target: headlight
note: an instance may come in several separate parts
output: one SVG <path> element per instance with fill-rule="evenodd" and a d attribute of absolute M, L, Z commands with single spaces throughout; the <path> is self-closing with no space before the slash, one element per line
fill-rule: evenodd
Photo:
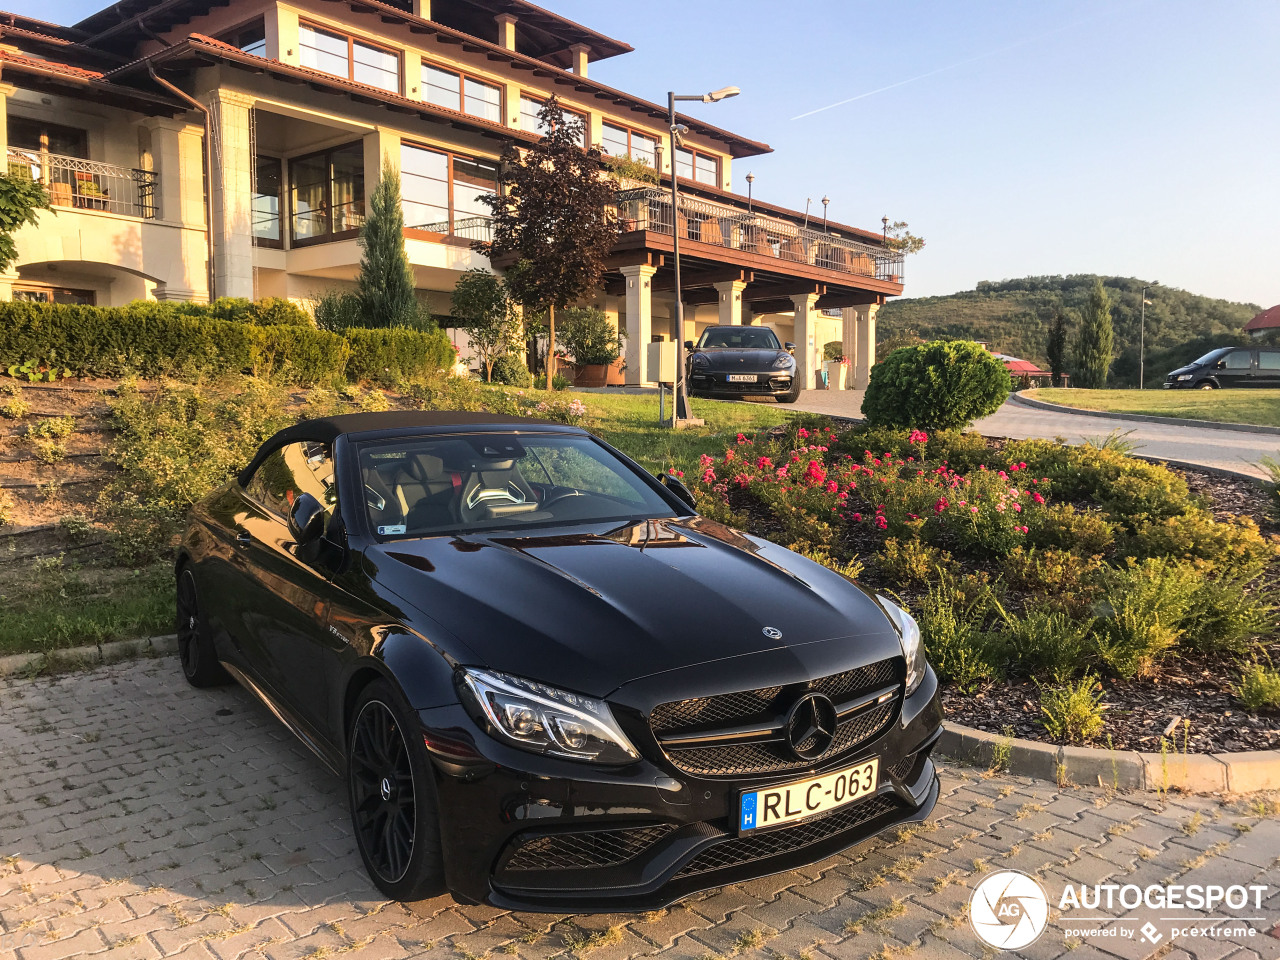
<path fill-rule="evenodd" d="M 919 627 L 915 620 L 902 608 L 884 596 L 877 594 L 876 599 L 881 605 L 898 634 L 907 666 L 906 695 L 910 695 L 918 689 L 924 678 L 927 664 Z"/>
<path fill-rule="evenodd" d="M 792 366 L 794 363 L 794 358 L 788 354 L 784 353 L 778 355 L 773 363 L 773 368 L 786 368 Z"/>
<path fill-rule="evenodd" d="M 1176 377 L 1177 381 L 1186 381 L 1192 379 L 1193 374 L 1181 374 Z"/>
<path fill-rule="evenodd" d="M 600 700 L 568 692 L 535 681 L 467 667 L 461 671 L 462 684 L 484 716 L 493 735 L 502 741 L 532 752 L 602 763 L 623 763 L 639 759 L 639 754 L 619 728 L 607 704 Z"/>
<path fill-rule="evenodd" d="M 710 359 L 704 354 L 700 353 L 696 353 L 692 356 L 691 365 L 695 368 L 701 369 L 710 366 Z"/>

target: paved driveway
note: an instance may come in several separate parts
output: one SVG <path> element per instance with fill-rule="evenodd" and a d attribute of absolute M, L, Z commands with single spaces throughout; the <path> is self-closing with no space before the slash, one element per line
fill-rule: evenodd
<path fill-rule="evenodd" d="M 176 664 L 167 659 L 135 661 L 59 678 L 0 682 L 0 956 L 27 959 L 67 957 L 299 958 L 432 956 L 445 958 L 589 956 L 606 960 L 652 955 L 707 960 L 842 960 L 866 957 L 956 958 L 991 956 L 968 925 L 966 908 L 972 885 L 996 868 L 1035 872 L 1055 901 L 1066 884 L 1133 883 L 1267 884 L 1261 907 L 1205 914 L 1179 909 L 1180 924 L 1208 934 L 1172 938 L 1173 921 L 1116 906 L 1055 917 L 1043 937 L 1018 955 L 1047 960 L 1058 957 L 1280 958 L 1280 822 L 1277 802 L 1111 795 L 1099 789 L 1067 788 L 955 767 L 943 768 L 943 795 L 933 819 L 917 831 L 870 843 L 809 868 L 707 894 L 652 914 L 560 917 L 455 905 L 448 897 L 407 905 L 383 902 L 366 878 L 351 838 L 342 787 L 257 702 L 237 687 L 195 692 L 181 680 Z M 1143 940 L 1138 928 L 1150 919 L 1159 943 Z"/>
<path fill-rule="evenodd" d="M 1266 474 L 1255 465 L 1260 457 L 1268 454 L 1280 460 L 1280 437 L 1245 432 L 1084 416 L 1040 410 L 1008 402 L 993 415 L 978 422 L 976 429 L 987 435 L 1022 439 L 1035 437 L 1051 439 L 1060 436 L 1073 443 L 1080 443 L 1086 439 L 1106 436 L 1114 431 L 1131 431 L 1127 439 L 1138 444 L 1137 452 L 1146 456 L 1198 463 L 1241 471 L 1262 477 Z M 841 416 L 859 417 L 864 391 L 815 391 L 803 391 L 796 409 Z"/>

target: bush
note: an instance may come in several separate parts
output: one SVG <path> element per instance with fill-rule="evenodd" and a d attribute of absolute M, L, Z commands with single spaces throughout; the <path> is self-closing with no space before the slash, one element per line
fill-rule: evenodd
<path fill-rule="evenodd" d="M 552 378 L 551 388 L 555 391 L 563 391 L 568 389 L 573 384 L 570 380 L 562 375 L 557 373 Z"/>
<path fill-rule="evenodd" d="M 958 605 L 955 592 L 944 585 L 932 587 L 921 603 L 919 620 L 926 653 L 941 681 L 953 683 L 961 692 L 970 693 L 1001 677 L 1004 656 L 999 641 L 985 632 L 976 604 Z"/>
<path fill-rule="evenodd" d="M 1258 663 L 1254 663 L 1242 668 L 1240 682 L 1233 689 L 1234 694 L 1249 711 L 1256 712 L 1263 709 L 1280 710 L 1280 671 Z"/>
<path fill-rule="evenodd" d="M 522 357 L 514 353 L 509 353 L 495 360 L 493 368 L 493 382 L 523 388 L 531 388 L 533 384 L 533 378 Z"/>
<path fill-rule="evenodd" d="M 1181 645 L 1208 654 L 1242 654 L 1248 652 L 1260 636 L 1273 635 L 1277 628 L 1277 585 L 1269 582 L 1256 587 L 1252 583 L 1262 571 L 1261 563 L 1234 568 L 1223 567 L 1217 574 L 1201 578 L 1195 590 L 1190 605 L 1191 614 L 1184 621 Z"/>
<path fill-rule="evenodd" d="M 12 523 L 13 507 L 14 505 L 12 497 L 7 490 L 0 489 L 0 526 L 4 526 Z"/>
<path fill-rule="evenodd" d="M 573 358 L 577 365 L 608 365 L 614 363 L 621 354 L 624 331 L 613 326 L 608 317 L 603 311 L 589 307 L 573 307 L 561 311 L 557 318 L 557 341 Z"/>
<path fill-rule="evenodd" d="M 903 541 L 896 538 L 890 538 L 885 541 L 881 552 L 876 558 L 876 566 L 884 577 L 898 583 L 929 583 L 936 579 L 940 570 L 952 573 L 956 572 L 957 564 L 949 554 L 938 548 L 914 539 Z"/>
<path fill-rule="evenodd" d="M 291 381 L 303 384 L 330 381 L 342 377 L 349 352 L 346 341 L 330 333 L 300 325 L 263 326 L 192 314 L 192 306 L 138 301 L 123 307 L 93 307 L 80 305 L 40 304 L 21 302 L 0 303 L 0 365 L 56 358 L 80 374 L 114 377 L 167 375 L 189 379 L 230 372 L 279 373 Z"/>
<path fill-rule="evenodd" d="M 917 346 L 901 348 L 873 367 L 862 410 L 870 424 L 928 430 L 964 428 L 980 418 L 995 412 L 1006 400 L 1010 391 L 1010 378 L 1003 364 L 979 345 L 965 341 L 937 341 Z"/>
<path fill-rule="evenodd" d="M 1087 675 L 1075 683 L 1045 686 L 1040 688 L 1040 700 L 1041 722 L 1051 737 L 1069 743 L 1081 744 L 1093 739 L 1103 731 L 1104 725 L 1103 714 L 1105 707 L 1102 703 L 1103 694 L 1101 685 L 1093 675 Z"/>
<path fill-rule="evenodd" d="M 1276 546 L 1261 535 L 1255 522 L 1249 518 L 1234 518 L 1217 522 L 1208 510 L 1192 509 L 1182 515 L 1147 521 L 1139 523 L 1126 549 L 1138 557 L 1168 556 L 1180 559 L 1203 561 L 1206 567 L 1232 570 L 1275 559 L 1277 555 Z"/>
<path fill-rule="evenodd" d="M 1124 568 L 1104 568 L 1100 574 L 1101 588 L 1097 634 L 1100 660 L 1113 672 L 1124 678 L 1150 675 L 1156 661 L 1175 645 L 1182 634 L 1182 624 L 1191 608 L 1199 577 L 1190 566 L 1161 558 L 1151 558 L 1140 562 L 1132 561 Z"/>
<path fill-rule="evenodd" d="M 271 297 L 256 301 L 245 298 L 224 297 L 207 304 L 175 304 L 175 311 L 182 315 L 200 318 L 208 318 L 264 326 L 282 325 L 313 326 L 312 318 L 301 308 L 287 299 Z"/>
<path fill-rule="evenodd" d="M 1103 565 L 1101 559 L 1054 548 L 1039 549 L 1018 547 L 1006 555 L 1001 562 L 1002 571 L 1010 585 L 1042 598 L 1045 604 L 1077 617 L 1086 615 L 1096 594 L 1095 577 Z"/>
<path fill-rule="evenodd" d="M 843 357 L 843 342 L 839 340 L 826 342 L 823 347 L 823 361 L 840 361 Z"/>
<path fill-rule="evenodd" d="M 1028 529 L 1026 540 L 1032 546 L 1068 550 L 1085 556 L 1106 554 L 1111 548 L 1115 539 L 1115 527 L 1094 511 L 1077 511 L 1072 504 L 1054 504 L 1028 515 L 1027 523 Z"/>
<path fill-rule="evenodd" d="M 347 328 L 342 335 L 351 347 L 345 375 L 353 381 L 373 380 L 390 386 L 399 382 L 417 380 L 449 369 L 453 364 L 455 351 L 447 336 L 438 329 L 424 331 L 405 328 Z"/>
<path fill-rule="evenodd" d="M 1029 607 L 1023 616 L 1007 616 L 1005 628 L 1008 641 L 1007 647 L 1015 671 L 1027 676 L 1047 675 L 1059 684 L 1088 669 L 1096 656 L 1091 634 L 1093 619 L 1077 620 L 1046 603 Z"/>

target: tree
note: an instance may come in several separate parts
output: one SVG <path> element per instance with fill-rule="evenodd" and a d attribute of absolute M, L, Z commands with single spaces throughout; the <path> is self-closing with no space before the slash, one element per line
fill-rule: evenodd
<path fill-rule="evenodd" d="M 560 330 L 557 335 L 559 344 L 568 351 L 577 365 L 611 365 L 619 358 L 625 333 L 615 328 L 603 311 L 593 307 L 571 307 L 564 311 Z"/>
<path fill-rule="evenodd" d="M 1051 376 L 1051 384 L 1058 387 L 1062 384 L 1066 368 L 1066 356 L 1068 340 L 1068 320 L 1066 311 L 1060 307 L 1055 311 L 1050 327 L 1046 350 Z"/>
<path fill-rule="evenodd" d="M 493 210 L 492 242 L 477 242 L 476 249 L 493 257 L 511 257 L 515 262 L 507 272 L 506 285 L 518 302 L 534 313 L 546 312 L 548 319 L 548 343 L 555 344 L 555 311 L 575 303 L 599 286 L 605 269 L 605 258 L 618 237 L 617 217 L 610 208 L 614 198 L 614 187 L 597 148 L 584 150 L 576 144 L 581 134 L 581 121 L 565 115 L 554 96 L 539 111 L 540 124 L 548 132 L 522 154 L 513 146 L 507 148 L 497 180 L 498 193 L 481 199 Z M 547 384 L 549 390 L 555 373 L 554 349 L 548 349 Z"/>
<path fill-rule="evenodd" d="M 1113 359 L 1114 333 L 1111 312 L 1111 301 L 1099 277 L 1089 294 L 1073 344 L 1073 363 L 1076 386 L 1087 389 L 1104 389 Z"/>
<path fill-rule="evenodd" d="M 452 295 L 453 315 L 461 321 L 460 327 L 467 333 L 472 347 L 485 369 L 485 380 L 492 383 L 494 362 L 512 351 L 518 341 L 519 322 L 513 304 L 501 279 L 484 269 L 471 269 L 458 280 Z"/>
<path fill-rule="evenodd" d="M 359 236 L 363 251 L 357 281 L 356 296 L 363 314 L 362 326 L 374 327 L 419 326 L 420 307 L 416 297 L 414 276 L 404 244 L 404 225 L 399 172 L 389 158 L 385 156 L 379 182 L 372 193 L 369 214 Z"/>
<path fill-rule="evenodd" d="M 911 234 L 908 230 L 909 223 L 903 221 L 888 224 L 885 228 L 885 246 L 892 251 L 901 253 L 905 256 L 918 253 L 925 245 L 926 241 L 922 238 Z"/>
<path fill-rule="evenodd" d="M 50 209 L 50 198 L 43 185 L 27 176 L 0 175 L 0 272 L 8 272 L 19 255 L 12 235 L 25 225 L 37 225 L 38 211 Z"/>

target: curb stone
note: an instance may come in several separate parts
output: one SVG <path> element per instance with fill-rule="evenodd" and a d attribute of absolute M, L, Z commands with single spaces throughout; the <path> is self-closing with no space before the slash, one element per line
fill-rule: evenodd
<path fill-rule="evenodd" d="M 1115 412 L 1111 411 L 1098 411 L 1052 403 L 1022 396 L 1018 393 L 1010 393 L 1010 400 L 1016 404 L 1046 411 L 1108 419 L 1192 427 L 1235 432 L 1243 432 L 1268 435 L 1280 435 L 1280 427 L 1219 421 L 1213 421 Z"/>
<path fill-rule="evenodd" d="M 1120 790 L 1158 792 L 1172 789 L 1189 793 L 1243 793 L 1280 788 L 1280 751 L 1248 751 L 1231 754 L 1157 754 L 1049 744 L 995 734 L 948 722 L 937 745 L 940 752 L 953 759 L 993 766 L 998 756 L 1005 772 L 1056 782 L 1109 787 Z"/>
<path fill-rule="evenodd" d="M 117 641 L 94 645 L 35 653 L 25 653 L 0 657 L 0 678 L 23 674 L 49 666 L 89 666 L 151 655 L 163 655 L 175 653 L 177 649 L 177 634 L 169 634 Z"/>

